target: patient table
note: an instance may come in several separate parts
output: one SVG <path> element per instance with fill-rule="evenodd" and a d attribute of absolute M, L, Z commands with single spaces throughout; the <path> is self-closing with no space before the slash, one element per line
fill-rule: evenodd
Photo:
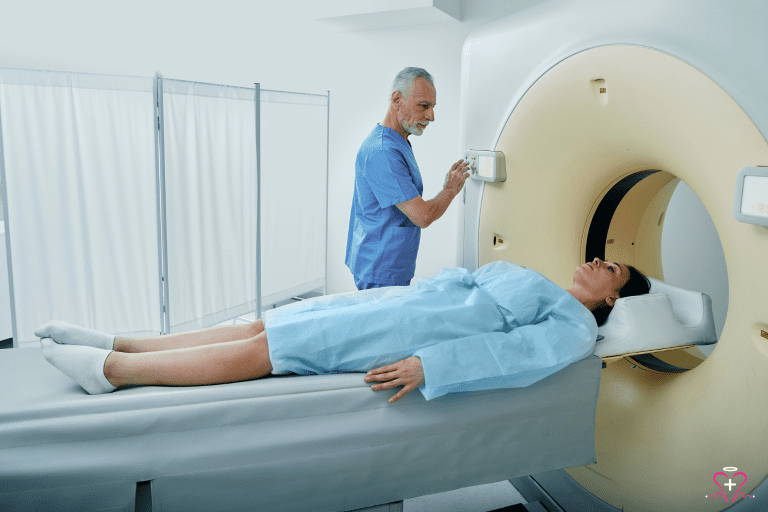
<path fill-rule="evenodd" d="M 92 396 L 45 361 L 39 348 L 0 350 L 0 370 L 5 386 L 0 403 L 0 510 L 27 511 L 135 511 L 137 494 L 148 495 L 152 511 L 353 510 L 443 491 L 595 462 L 594 426 L 601 367 L 601 359 L 592 355 L 527 388 L 448 395 L 428 402 L 417 391 L 390 405 L 387 400 L 396 391 L 372 392 L 361 374 L 271 377 L 254 381 L 199 387 L 128 387 L 109 394 Z"/>
<path fill-rule="evenodd" d="M 0 404 L 0 511 L 250 511 L 347 511 L 397 502 L 414 497 L 595 462 L 595 417 L 600 383 L 601 357 L 607 362 L 634 353 L 717 342 L 710 297 L 651 279 L 650 294 L 618 299 L 606 323 L 600 327 L 595 353 L 528 387 L 447 395 L 428 402 L 416 391 L 391 404 L 386 400 L 398 390 L 374 393 L 359 374 L 271 377 L 253 381 L 201 387 L 135 387 L 93 396 L 45 361 L 39 348 L 0 350 L 0 372 L 6 385 Z"/>

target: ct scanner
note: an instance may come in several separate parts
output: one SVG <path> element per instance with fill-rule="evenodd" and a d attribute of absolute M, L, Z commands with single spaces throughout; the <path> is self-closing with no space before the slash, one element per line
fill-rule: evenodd
<path fill-rule="evenodd" d="M 708 358 L 696 350 L 674 350 L 657 357 L 617 358 L 602 369 L 596 421 L 595 442 L 597 463 L 511 480 L 528 500 L 545 498 L 566 510 L 684 511 L 720 510 L 732 505 L 733 510 L 766 510 L 768 502 L 768 468 L 768 445 L 764 442 L 768 420 L 768 227 L 738 222 L 733 213 L 735 179 L 740 168 L 768 166 L 768 2 L 547 2 L 475 30 L 464 43 L 462 67 L 462 146 L 469 150 L 502 152 L 506 162 L 506 181 L 467 180 L 459 259 L 469 270 L 500 258 L 538 270 L 564 288 L 571 284 L 572 268 L 596 256 L 635 265 L 652 277 L 664 280 L 660 251 L 664 215 L 678 179 L 694 190 L 711 216 L 723 247 L 727 266 L 728 312 L 719 342 Z M 742 490 L 756 497 L 733 502 L 711 496 L 718 490 L 712 476 L 723 469 L 743 472 L 747 481 Z"/>

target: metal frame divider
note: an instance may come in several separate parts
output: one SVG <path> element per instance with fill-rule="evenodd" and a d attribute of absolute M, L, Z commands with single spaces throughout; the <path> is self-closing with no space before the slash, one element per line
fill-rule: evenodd
<path fill-rule="evenodd" d="M 261 90 L 260 83 L 254 83 L 255 125 L 256 159 L 256 229 L 256 286 L 256 312 L 255 319 L 258 320 L 262 315 L 261 278 L 261 186 L 260 182 L 261 170 L 261 134 L 260 130 L 261 126 L 260 120 L 261 108 Z"/>
<path fill-rule="evenodd" d="M 170 334 L 169 299 L 168 272 L 167 243 L 166 196 L 165 179 L 165 156 L 164 133 L 163 98 L 162 76 L 158 73 L 155 77 L 153 92 L 155 103 L 155 158 L 157 179 L 156 184 L 158 231 L 159 292 L 160 296 L 160 334 Z"/>
<path fill-rule="evenodd" d="M 3 219 L 5 230 L 5 238 L 8 276 L 12 325 L 13 347 L 18 349 L 19 343 L 17 332 L 15 305 L 15 298 L 13 280 L 10 232 L 9 224 L 6 179 L 4 150 L 3 141 L 2 118 L 0 114 L 0 187 L 2 190 L 3 212 Z"/>
<path fill-rule="evenodd" d="M 323 291 L 323 295 L 327 295 L 328 277 L 328 236 L 329 214 L 329 172 L 330 126 L 330 91 L 327 89 L 327 134 L 326 157 L 326 206 L 325 243 L 324 253 L 325 265 L 325 271 Z"/>

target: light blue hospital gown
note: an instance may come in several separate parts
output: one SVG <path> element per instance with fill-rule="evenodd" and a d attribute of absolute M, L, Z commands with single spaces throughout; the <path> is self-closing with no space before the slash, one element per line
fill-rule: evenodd
<path fill-rule="evenodd" d="M 410 287 L 389 287 L 311 299 L 268 311 L 264 318 L 273 373 L 320 374 L 346 372 L 363 372 L 413 356 L 421 358 L 426 383 L 419 389 L 427 400 L 453 392 L 470 391 L 527 386 L 593 353 L 598 327 L 592 313 L 569 293 L 535 271 L 511 263 L 499 261 L 485 265 L 473 273 L 461 268 L 445 270 L 432 279 L 420 280 Z"/>

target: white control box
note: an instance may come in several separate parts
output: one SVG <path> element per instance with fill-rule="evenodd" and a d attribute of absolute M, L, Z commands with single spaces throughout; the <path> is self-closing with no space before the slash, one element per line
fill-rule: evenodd
<path fill-rule="evenodd" d="M 506 171 L 505 158 L 503 152 L 497 151 L 467 150 L 465 154 L 465 161 L 469 163 L 469 168 L 470 178 L 483 181 L 496 182 L 504 182 L 506 179 Z"/>
<path fill-rule="evenodd" d="M 740 222 L 764 226 L 768 226 L 768 167 L 744 167 L 737 173 L 733 211 L 734 217 Z"/>

